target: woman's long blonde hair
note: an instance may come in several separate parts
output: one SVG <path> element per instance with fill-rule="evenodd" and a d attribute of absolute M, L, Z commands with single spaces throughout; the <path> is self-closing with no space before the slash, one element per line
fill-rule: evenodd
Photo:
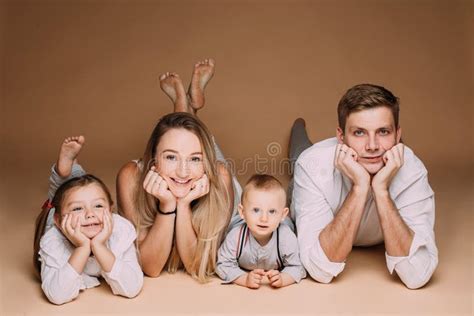
<path fill-rule="evenodd" d="M 142 230 L 151 227 L 157 214 L 158 200 L 150 194 L 145 191 L 142 184 L 150 167 L 155 162 L 156 150 L 162 136 L 171 129 L 184 129 L 194 134 L 199 138 L 203 152 L 204 173 L 208 176 L 210 185 L 208 194 L 200 198 L 192 203 L 192 224 L 197 236 L 197 244 L 193 262 L 190 269 L 191 275 L 201 282 L 206 282 L 215 271 L 217 252 L 225 233 L 231 216 L 230 211 L 230 196 L 222 179 L 218 174 L 217 161 L 213 141 L 209 132 L 204 124 L 196 117 L 190 114 L 180 112 L 166 115 L 159 120 L 149 139 L 142 160 L 142 168 L 136 184 L 136 189 L 134 199 L 137 211 L 137 215 L 135 219 L 135 225 L 138 233 Z M 174 272 L 182 265 L 174 240 L 172 251 L 167 264 L 168 272 Z"/>

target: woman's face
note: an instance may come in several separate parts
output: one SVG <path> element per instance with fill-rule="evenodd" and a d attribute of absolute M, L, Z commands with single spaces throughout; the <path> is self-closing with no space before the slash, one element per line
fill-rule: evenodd
<path fill-rule="evenodd" d="M 185 129 L 180 128 L 176 128 L 168 131 L 162 136 L 157 146 L 155 161 L 156 168 L 159 175 L 165 179 L 172 194 L 177 198 L 181 198 L 187 195 L 192 188 L 193 184 L 204 175 L 204 166 L 203 162 L 204 156 L 200 140 L 195 134 Z"/>

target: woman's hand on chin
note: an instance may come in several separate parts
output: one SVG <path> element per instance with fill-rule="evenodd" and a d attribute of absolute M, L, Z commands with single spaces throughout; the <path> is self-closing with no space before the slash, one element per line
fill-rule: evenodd
<path fill-rule="evenodd" d="M 152 195 L 159 200 L 160 207 L 160 211 L 167 213 L 175 210 L 177 205 L 177 200 L 176 198 L 169 189 L 168 182 L 155 171 L 154 165 L 149 171 L 144 180 L 143 186 L 146 192 Z"/>
<path fill-rule="evenodd" d="M 209 186 L 210 188 L 209 180 L 206 174 L 205 173 L 202 177 L 195 182 L 194 183 L 191 189 L 186 196 L 183 197 L 178 199 L 178 204 L 187 205 L 188 205 L 193 201 L 209 193 Z"/>

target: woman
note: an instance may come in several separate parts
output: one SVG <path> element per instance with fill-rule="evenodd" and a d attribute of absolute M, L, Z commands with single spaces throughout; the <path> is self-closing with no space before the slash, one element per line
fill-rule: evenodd
<path fill-rule="evenodd" d="M 232 227 L 239 219 L 238 215 L 234 217 L 230 226 L 230 221 L 240 198 L 241 187 L 226 168 L 223 156 L 206 127 L 196 116 L 196 112 L 204 106 L 204 89 L 214 73 L 214 61 L 210 58 L 195 65 L 190 86 L 187 94 L 178 75 L 174 73 L 163 74 L 160 78 L 161 89 L 172 99 L 174 106 L 174 112 L 161 118 L 151 135 L 141 160 L 130 162 L 123 166 L 117 177 L 117 195 L 120 213 L 134 223 L 138 232 L 138 246 L 142 268 L 145 274 L 152 277 L 157 277 L 167 263 L 167 271 L 174 272 L 183 264 L 186 271 L 201 282 L 205 282 L 214 272 L 217 251 L 228 227 Z"/>

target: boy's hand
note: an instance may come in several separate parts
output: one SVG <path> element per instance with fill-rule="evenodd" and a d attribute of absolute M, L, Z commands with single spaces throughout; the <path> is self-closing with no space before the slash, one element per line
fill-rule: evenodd
<path fill-rule="evenodd" d="M 251 271 L 247 274 L 246 283 L 246 285 L 248 288 L 257 289 L 259 288 L 262 281 L 263 276 L 265 276 L 265 271 L 262 269 L 255 269 Z"/>
<path fill-rule="evenodd" d="M 282 276 L 281 275 L 280 271 L 276 270 L 270 270 L 266 272 L 266 275 L 268 279 L 271 286 L 277 288 L 279 288 L 283 286 Z"/>

